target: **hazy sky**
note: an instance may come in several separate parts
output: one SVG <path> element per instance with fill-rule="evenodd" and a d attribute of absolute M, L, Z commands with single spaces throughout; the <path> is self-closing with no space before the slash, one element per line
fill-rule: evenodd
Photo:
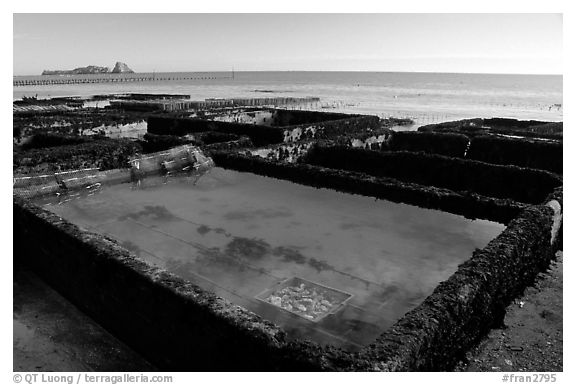
<path fill-rule="evenodd" d="M 245 70 L 323 70 L 518 73 L 562 73 L 562 16 L 558 14 L 14 14 L 13 43 L 14 41 L 14 75 L 39 75 L 43 69 L 70 69 L 86 65 L 113 66 L 116 61 L 123 61 L 137 72 L 192 71 Z"/>

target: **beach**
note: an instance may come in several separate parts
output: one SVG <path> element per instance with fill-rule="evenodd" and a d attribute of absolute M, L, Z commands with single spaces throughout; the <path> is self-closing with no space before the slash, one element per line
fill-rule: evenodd
<path fill-rule="evenodd" d="M 190 95 L 192 100 L 203 100 L 209 98 L 308 97 L 320 97 L 320 102 L 305 108 L 325 111 L 368 114 L 388 117 L 411 118 L 418 125 L 461 119 L 480 117 L 503 117 L 527 120 L 563 121 L 562 75 L 516 75 L 382 72 L 316 72 L 312 71 L 264 72 L 237 72 L 230 72 L 132 74 L 116 75 L 121 77 L 150 76 L 161 78 L 193 77 L 195 80 L 161 80 L 145 82 L 114 82 L 13 87 L 13 100 L 36 95 L 40 98 L 63 96 L 89 96 L 99 94 L 126 93 L 166 93 Z M 57 76 L 17 76 L 13 80 L 56 79 L 63 78 Z M 112 75 L 75 75 L 74 77 L 100 78 Z"/>

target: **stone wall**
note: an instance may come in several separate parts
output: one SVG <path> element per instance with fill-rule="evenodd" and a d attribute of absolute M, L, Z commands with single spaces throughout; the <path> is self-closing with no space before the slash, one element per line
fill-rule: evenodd
<path fill-rule="evenodd" d="M 482 218 L 506 224 L 507 228 L 483 249 L 477 251 L 446 281 L 441 283 L 423 303 L 408 313 L 362 351 L 354 354 L 304 341 L 289 341 L 284 331 L 258 316 L 163 270 L 147 264 L 109 238 L 85 231 L 55 215 L 16 196 L 13 201 L 14 262 L 28 266 L 75 305 L 163 371 L 297 371 L 342 370 L 415 371 L 448 370 L 492 328 L 501 323 L 507 306 L 548 266 L 556 251 L 562 248 L 562 177 L 549 172 L 421 153 L 358 150 L 325 142 L 308 153 L 307 163 L 280 162 L 292 148 L 290 144 L 271 146 L 277 152 L 270 159 L 228 151 L 233 146 L 250 146 L 252 137 L 263 143 L 284 131 L 261 131 L 261 126 L 248 125 L 241 130 L 253 130 L 250 138 L 206 146 L 217 166 L 283 179 L 320 188 L 327 188 L 440 210 L 473 218 Z M 73 165 L 77 168 L 93 165 L 101 169 L 119 164 L 126 168 L 125 156 L 141 150 L 134 142 L 110 141 L 91 151 L 83 144 L 28 151 L 28 158 L 14 158 L 20 169 L 27 164 Z M 323 122 L 327 137 L 355 130 L 366 133 L 376 121 L 371 116 Z M 435 141 L 431 148 L 442 153 L 450 142 L 460 151 L 464 141 L 455 137 L 453 141 Z M 168 133 L 177 135 L 200 123 L 168 123 Z M 13 182 L 16 188 L 27 188 L 37 180 L 22 178 Z M 98 170 L 81 170 L 84 174 L 65 175 L 69 179 L 99 175 Z M 420 152 L 423 142 L 396 144 Z M 237 135 L 236 128 L 213 131 Z M 60 188 L 55 176 L 51 186 Z M 36 182 L 45 184 L 44 176 Z"/>
<path fill-rule="evenodd" d="M 533 282 L 539 272 L 545 270 L 561 243 L 561 231 L 554 239 L 552 230 L 556 213 L 548 204 L 528 207 L 496 238 L 483 249 L 475 251 L 471 259 L 463 263 L 447 281 L 441 283 L 421 305 L 408 313 L 360 353 L 354 354 L 304 341 L 287 342 L 285 332 L 258 316 L 163 270 L 150 266 L 108 238 L 84 231 L 55 215 L 20 198 L 13 198 L 14 261 L 32 268 L 53 287 L 83 311 L 162 370 L 175 371 L 286 371 L 351 370 L 416 371 L 449 370 L 463 354 L 493 327 L 502 322 L 506 306 Z M 549 198 L 562 205 L 562 191 L 558 188 Z"/>
<path fill-rule="evenodd" d="M 563 146 L 562 142 L 547 142 L 532 140 L 491 136 L 477 136 L 472 139 L 467 158 L 497 164 L 510 164 L 522 167 L 527 167 L 551 171 L 559 174 L 563 174 Z"/>
<path fill-rule="evenodd" d="M 15 175 L 35 173 L 45 173 L 88 168 L 98 168 L 101 170 L 106 170 L 129 167 L 128 160 L 134 155 L 142 152 L 142 147 L 137 143 L 128 139 L 101 139 L 73 145 L 66 145 L 47 148 L 40 148 L 17 152 L 13 153 L 13 171 Z"/>
<path fill-rule="evenodd" d="M 455 191 L 465 191 L 503 199 L 512 199 L 520 202 L 533 204 L 541 202 L 547 195 L 551 191 L 562 184 L 562 180 L 558 175 L 541 170 L 530 169 L 513 166 L 496 165 L 477 161 L 428 154 L 408 152 L 386 152 L 357 149 L 341 146 L 333 146 L 317 145 L 312 148 L 304 158 L 304 162 L 318 166 L 363 173 L 379 177 L 390 178 L 395 178 L 404 182 L 446 188 Z"/>
<path fill-rule="evenodd" d="M 372 133 L 380 129 L 379 117 L 375 116 L 350 116 L 344 119 L 325 121 L 317 123 L 309 123 L 284 127 L 284 142 L 292 142 L 315 139 L 319 140 L 334 139 L 341 140 L 363 134 L 368 133 Z"/>
<path fill-rule="evenodd" d="M 140 142 L 142 146 L 144 153 L 148 153 L 167 150 L 173 147 L 189 144 L 193 144 L 193 141 L 188 139 L 184 137 L 172 135 L 158 135 L 146 133 L 143 138 L 144 140 Z"/>
<path fill-rule="evenodd" d="M 552 122 L 529 120 L 531 121 L 525 121 L 507 118 L 490 118 L 486 119 L 478 118 L 468 119 L 425 125 L 418 128 L 418 132 L 449 132 L 462 133 L 470 136 L 474 136 L 478 134 L 495 133 L 528 137 L 543 138 L 561 140 L 563 137 L 563 122 Z"/>
<path fill-rule="evenodd" d="M 464 157 L 469 144 L 470 140 L 466 135 L 453 133 L 420 132 L 408 131 L 402 131 L 398 132 L 393 132 L 387 146 L 383 146 L 383 149 L 394 151 L 402 151 L 421 152 L 456 157 Z"/>
<path fill-rule="evenodd" d="M 353 115 L 340 113 L 316 111 L 294 110 L 274 109 L 273 112 L 271 125 L 273 126 L 282 127 L 309 124 L 319 123 L 327 121 L 332 121 L 351 118 L 354 117 L 359 117 L 359 115 Z"/>
<path fill-rule="evenodd" d="M 379 118 L 375 116 L 352 115 L 306 111 L 291 111 L 279 110 L 274 113 L 280 115 L 282 123 L 300 123 L 278 126 L 270 126 L 220 121 L 215 121 L 193 118 L 185 118 L 174 116 L 149 116 L 148 121 L 148 133 L 160 135 L 172 135 L 183 136 L 187 134 L 210 131 L 232 134 L 243 136 L 248 136 L 257 147 L 286 142 L 291 142 L 303 140 L 336 138 L 338 136 L 369 132 L 380 128 Z"/>
<path fill-rule="evenodd" d="M 419 127 L 417 132 L 429 135 L 435 133 L 466 135 L 471 141 L 466 156 L 467 158 L 495 164 L 510 164 L 519 166 L 545 170 L 561 174 L 563 173 L 563 146 L 562 142 L 563 134 L 563 122 L 522 121 L 501 118 L 483 119 L 477 118 L 458 121 L 440 123 Z M 425 152 L 440 153 L 434 148 L 433 143 L 426 144 L 424 140 Z M 453 151 L 458 154 L 460 150 L 456 145 Z M 452 155 L 461 157 L 462 155 Z"/>
<path fill-rule="evenodd" d="M 280 128 L 238 123 L 225 122 L 221 121 L 210 121 L 201 119 L 189 118 L 182 118 L 163 116 L 152 116 L 148 118 L 148 132 L 153 134 L 162 135 L 171 135 L 182 136 L 195 133 L 213 131 L 244 136 L 248 136 L 256 146 L 261 146 L 283 142 L 284 138 L 284 130 Z"/>

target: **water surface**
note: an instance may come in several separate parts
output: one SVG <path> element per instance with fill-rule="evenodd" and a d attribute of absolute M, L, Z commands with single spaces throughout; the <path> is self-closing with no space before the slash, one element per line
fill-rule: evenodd
<path fill-rule="evenodd" d="M 284 72 L 265 71 L 261 72 L 236 72 L 233 80 L 230 72 L 198 73 L 175 73 L 155 74 L 159 77 L 215 77 L 219 79 L 59 85 L 13 87 L 13 99 L 19 99 L 25 96 L 83 96 L 114 93 L 174 93 L 191 95 L 192 100 L 203 100 L 207 98 L 260 97 L 300 97 L 313 96 L 321 98 L 321 102 L 301 107 L 309 109 L 413 118 L 418 125 L 465 118 L 486 117 L 502 117 L 558 121 L 563 119 L 563 108 L 553 105 L 563 103 L 562 90 L 562 75 L 524 75 L 382 72 L 348 72 L 296 71 Z M 58 76 L 14 77 L 14 79 L 38 79 L 59 78 Z M 122 74 L 117 76 L 128 77 L 152 75 L 148 74 Z M 89 78 L 114 76 L 114 75 L 90 75 Z"/>
<path fill-rule="evenodd" d="M 483 247 L 504 229 L 503 225 L 483 220 L 473 220 L 447 213 L 324 189 L 317 189 L 267 177 L 215 168 L 203 176 L 144 179 L 139 186 L 127 183 L 108 186 L 90 195 L 45 198 L 37 202 L 57 214 L 86 229 L 108 235 L 148 262 L 158 265 L 270 320 L 287 330 L 290 337 L 301 337 L 354 350 L 372 341 L 402 315 L 422 302 L 438 284 L 456 271 L 458 265 L 470 257 L 474 249 Z M 348 293 L 353 296 L 338 312 L 315 323 L 258 300 L 257 296 L 282 280 L 297 277 Z"/>

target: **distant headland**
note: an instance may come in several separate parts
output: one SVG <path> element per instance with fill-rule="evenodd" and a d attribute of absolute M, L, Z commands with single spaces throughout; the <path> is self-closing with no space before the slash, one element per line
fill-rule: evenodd
<path fill-rule="evenodd" d="M 73 75 L 92 74 L 115 73 L 134 73 L 134 71 L 128 67 L 125 63 L 117 62 L 111 72 L 109 67 L 103 67 L 90 65 L 86 67 L 82 67 L 76 68 L 72 70 L 44 70 L 41 75 Z"/>

